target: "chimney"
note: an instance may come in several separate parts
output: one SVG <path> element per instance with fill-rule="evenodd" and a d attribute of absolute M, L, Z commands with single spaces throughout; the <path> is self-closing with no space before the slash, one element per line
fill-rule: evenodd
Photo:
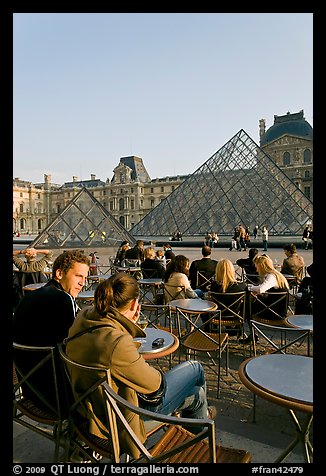
<path fill-rule="evenodd" d="M 91 174 L 91 180 L 96 180 L 96 174 Z"/>
<path fill-rule="evenodd" d="M 260 140 L 265 133 L 266 131 L 266 124 L 265 119 L 260 119 L 259 122 L 259 134 Z"/>
<path fill-rule="evenodd" d="M 73 181 L 74 183 L 78 181 L 78 177 L 76 176 L 71 177 L 73 178 Z"/>

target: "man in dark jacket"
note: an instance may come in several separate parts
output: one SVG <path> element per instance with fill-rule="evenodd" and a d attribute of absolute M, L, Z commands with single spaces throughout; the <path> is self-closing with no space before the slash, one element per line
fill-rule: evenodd
<path fill-rule="evenodd" d="M 141 262 L 144 260 L 144 242 L 141 240 L 137 240 L 135 246 L 127 250 L 125 255 L 125 259 L 127 260 L 131 259 L 133 260 L 137 260 Z"/>
<path fill-rule="evenodd" d="M 260 279 L 254 263 L 253 261 L 256 255 L 257 257 L 258 253 L 258 249 L 254 248 L 250 248 L 249 251 L 248 258 L 238 259 L 235 263 L 242 268 L 245 274 L 245 278 L 252 284 L 258 284 Z"/>
<path fill-rule="evenodd" d="M 209 284 L 208 279 L 214 276 L 217 263 L 216 260 L 211 259 L 211 246 L 204 245 L 201 250 L 203 258 L 199 260 L 194 260 L 191 264 L 189 270 L 189 278 L 191 285 L 192 289 L 200 289 L 204 291 L 204 292 L 208 291 L 207 285 Z M 200 279 L 197 283 L 197 275 L 198 271 L 203 276 L 201 282 Z"/>
<path fill-rule="evenodd" d="M 74 321 L 78 308 L 75 299 L 83 288 L 89 269 L 89 259 L 83 252 L 76 250 L 62 252 L 53 263 L 53 271 L 52 278 L 40 289 L 29 292 L 20 302 L 15 312 L 13 322 L 13 341 L 18 344 L 34 346 L 55 346 L 68 336 L 68 331 Z M 36 387 L 40 386 L 42 394 L 47 396 L 50 401 L 54 401 L 54 388 L 48 378 L 51 373 L 44 364 L 43 370 L 38 373 L 33 382 Z M 39 353 L 18 351 L 14 357 L 17 365 L 25 372 L 34 367 L 40 359 Z M 23 389 L 24 396 L 36 402 L 38 397 L 27 387 Z M 58 377 L 60 383 L 60 376 Z"/>

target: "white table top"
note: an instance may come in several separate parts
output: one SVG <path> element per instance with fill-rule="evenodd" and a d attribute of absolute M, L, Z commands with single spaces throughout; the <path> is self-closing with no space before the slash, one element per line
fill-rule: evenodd
<path fill-rule="evenodd" d="M 138 280 L 139 285 L 140 284 L 149 284 L 158 285 L 162 284 L 163 281 L 162 278 L 142 278 Z"/>
<path fill-rule="evenodd" d="M 22 289 L 25 291 L 31 291 L 36 290 L 44 286 L 46 283 L 42 282 L 44 283 L 33 283 L 25 285 Z"/>
<path fill-rule="evenodd" d="M 258 356 L 252 359 L 246 364 L 245 371 L 248 378 L 256 385 L 273 394 L 289 400 L 292 400 L 307 404 L 313 404 L 313 358 L 299 355 L 287 354 L 270 354 Z"/>
<path fill-rule="evenodd" d="M 287 316 L 286 320 L 290 325 L 300 329 L 313 331 L 313 315 L 292 315 L 288 317 Z"/>
<path fill-rule="evenodd" d="M 174 344 L 175 340 L 174 336 L 169 332 L 151 327 L 147 327 L 145 331 L 146 335 L 146 338 L 134 338 L 135 341 L 141 342 L 141 346 L 138 348 L 138 352 L 142 354 L 143 353 L 152 353 L 154 354 L 162 351 L 170 347 Z M 152 342 L 157 338 L 164 338 L 164 344 L 159 347 L 152 347 Z"/>
<path fill-rule="evenodd" d="M 174 308 L 178 307 L 183 310 L 187 311 L 202 312 L 213 310 L 217 308 L 217 304 L 213 302 L 208 300 L 198 299 L 178 299 L 167 302 L 169 303 L 167 304 Z"/>
<path fill-rule="evenodd" d="M 90 300 L 94 299 L 94 290 L 89 290 L 85 291 L 81 291 L 78 295 L 76 299 L 81 299 Z"/>

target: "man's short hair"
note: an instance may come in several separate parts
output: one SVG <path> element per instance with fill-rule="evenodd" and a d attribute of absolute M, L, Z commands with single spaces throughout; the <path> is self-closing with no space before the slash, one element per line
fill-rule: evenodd
<path fill-rule="evenodd" d="M 206 245 L 205 244 L 202 248 L 202 254 L 205 258 L 206 257 L 211 255 L 211 247 Z"/>
<path fill-rule="evenodd" d="M 283 247 L 284 251 L 287 251 L 291 253 L 292 254 L 296 252 L 296 245 L 293 243 L 288 243 L 290 244 L 285 244 Z"/>
<path fill-rule="evenodd" d="M 250 248 L 249 251 L 249 257 L 253 259 L 257 254 L 258 256 L 258 249 L 256 248 Z"/>
<path fill-rule="evenodd" d="M 85 255 L 83 251 L 79 250 L 68 250 L 58 255 L 53 264 L 53 269 L 52 276 L 55 277 L 56 275 L 56 270 L 59 269 L 66 274 L 73 266 L 75 262 L 85 264 L 88 266 L 90 265 L 90 261 L 89 257 Z"/>

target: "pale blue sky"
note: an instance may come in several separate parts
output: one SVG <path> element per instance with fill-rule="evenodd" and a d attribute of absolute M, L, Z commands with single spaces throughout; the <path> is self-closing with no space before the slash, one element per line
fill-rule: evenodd
<path fill-rule="evenodd" d="M 85 180 L 92 174 L 103 180 L 111 179 L 120 157 L 135 155 L 142 157 L 148 172 L 152 178 L 192 173 L 242 128 L 259 144 L 259 119 L 264 118 L 268 127 L 273 126 L 274 116 L 304 110 L 305 119 L 313 126 L 313 13 L 15 13 L 13 17 L 13 58 L 14 102 L 13 169 L 14 177 L 42 183 L 44 173 L 51 174 L 53 183 L 71 181 L 73 175 Z"/>

